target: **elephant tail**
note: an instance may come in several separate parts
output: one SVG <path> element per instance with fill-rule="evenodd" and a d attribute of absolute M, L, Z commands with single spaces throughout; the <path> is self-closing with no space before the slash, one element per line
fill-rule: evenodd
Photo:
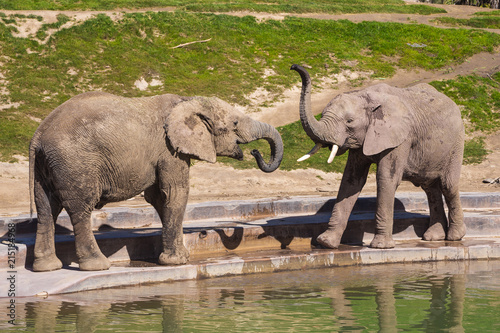
<path fill-rule="evenodd" d="M 34 187 L 35 175 L 36 153 L 37 146 L 36 142 L 39 140 L 36 140 L 36 133 L 35 135 L 30 142 L 29 153 L 29 186 L 30 208 L 30 220 L 33 220 L 34 197 Z"/>

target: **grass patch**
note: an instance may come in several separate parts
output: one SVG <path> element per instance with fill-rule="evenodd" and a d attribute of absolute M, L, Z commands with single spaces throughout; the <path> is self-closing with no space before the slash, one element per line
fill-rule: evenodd
<path fill-rule="evenodd" d="M 13 155 L 21 155 L 28 156 L 28 145 L 38 125 L 36 122 L 29 119 L 18 113 L 5 113 L 0 110 L 0 160 L 7 162 L 14 162 L 18 160 Z"/>
<path fill-rule="evenodd" d="M 439 13 L 446 13 L 445 10 L 424 5 L 407 5 L 405 2 L 397 0 L 356 0 L 352 1 L 342 0 L 323 0 L 311 2 L 305 2 L 300 0 L 282 1 L 248 1 L 244 0 L 236 1 L 203 1 L 195 3 L 190 3 L 182 6 L 185 10 L 203 12 L 219 12 L 246 11 L 276 13 L 330 13 L 334 14 L 347 13 L 369 13 L 373 12 L 386 13 L 393 13 L 416 14 L 427 15 Z"/>
<path fill-rule="evenodd" d="M 464 145 L 464 155 L 463 164 L 479 164 L 485 159 L 488 154 L 488 150 L 485 147 L 484 137 L 478 137 L 473 139 L 466 141 Z"/>
<path fill-rule="evenodd" d="M 44 40 L 47 36 L 47 30 L 52 29 L 59 29 L 61 26 L 70 21 L 69 17 L 63 14 L 58 14 L 57 17 L 57 22 L 50 24 L 44 24 L 41 29 L 37 30 L 36 37 L 40 40 Z"/>
<path fill-rule="evenodd" d="M 500 71 L 489 77 L 483 77 L 475 75 L 467 76 L 459 76 L 452 80 L 438 81 L 430 82 L 434 87 L 448 96 L 458 105 L 462 107 L 462 117 L 466 125 L 466 130 L 468 133 L 477 132 L 487 134 L 496 131 L 500 129 Z M 465 142 L 464 153 L 464 164 L 478 164 L 482 162 L 488 154 L 483 137 L 478 137 Z"/>
<path fill-rule="evenodd" d="M 204 12 L 221 12 L 246 11 L 276 13 L 360 13 L 374 12 L 418 14 L 426 15 L 446 12 L 445 10 L 423 5 L 407 5 L 403 0 L 320 0 L 312 2 L 306 2 L 298 0 L 278 0 L 270 1 L 254 0 L 204 0 L 200 1 L 164 0 L 82 0 L 78 1 L 66 0 L 0 0 L 0 9 L 11 10 L 111 10 L 123 8 L 133 9 L 174 6 L 181 10 Z"/>
<path fill-rule="evenodd" d="M 476 28 L 500 29 L 500 16 L 496 15 L 492 15 L 488 16 L 475 17 L 468 19 L 461 19 L 446 17 L 437 18 L 432 21 L 446 25 L 453 26 L 464 26 Z"/>
<path fill-rule="evenodd" d="M 474 15 L 479 16 L 500 16 L 500 11 L 496 10 L 492 10 L 494 11 L 490 11 L 478 12 L 474 13 Z"/>
<path fill-rule="evenodd" d="M 269 20 L 261 22 L 250 16 L 240 18 L 235 16 L 176 12 L 124 14 L 123 20 L 115 21 L 103 14 L 67 29 L 56 32 L 43 44 L 34 39 L 12 37 L 11 28 L 0 20 L 1 73 L 5 78 L 5 87 L 9 94 L 0 94 L 0 103 L 19 103 L 19 107 L 1 110 L 2 127 L 10 130 L 0 130 L 0 159 L 9 160 L 13 154 L 27 155 L 29 140 L 36 126 L 33 118 L 43 119 L 58 105 L 79 93 L 92 90 L 101 90 L 129 97 L 170 93 L 189 95 L 217 96 L 232 103 L 248 105 L 248 95 L 261 86 L 278 99 L 284 90 L 300 83 L 300 78 L 289 70 L 291 63 L 311 65 L 309 72 L 316 82 L 323 77 L 331 77 L 345 69 L 370 72 L 376 77 L 390 77 L 398 67 L 433 69 L 461 62 L 475 53 L 492 50 L 500 44 L 500 35 L 479 31 L 439 29 L 427 26 L 392 23 L 336 21 L 306 19 L 289 17 L 281 21 Z M 311 148 L 312 142 L 304 137 L 304 146 L 300 146 L 289 162 L 284 161 L 283 168 L 309 167 L 317 158 L 324 165 L 328 151 L 296 166 L 293 161 Z M 133 85 L 140 77 L 150 82 L 154 79 L 161 81 L 164 85 L 150 87 L 142 92 Z M 68 17 L 59 15 L 57 23 L 43 26 L 39 37 L 44 38 L 47 30 L 59 27 L 68 21 Z M 171 49 L 178 44 L 209 38 L 210 42 L 193 44 L 183 48 Z M 425 48 L 411 48 L 408 43 L 426 44 Z M 302 128 L 289 134 L 298 138 Z M 291 150 L 294 144 L 290 140 L 286 148 Z M 344 64 L 348 59 L 352 65 Z"/>
<path fill-rule="evenodd" d="M 453 80 L 435 81 L 431 83 L 434 87 L 448 96 L 458 105 L 462 106 L 462 117 L 467 124 L 466 129 L 469 132 L 479 131 L 489 133 L 500 129 L 500 72 L 498 72 L 491 77 L 483 77 L 475 75 L 467 76 L 459 76 Z"/>

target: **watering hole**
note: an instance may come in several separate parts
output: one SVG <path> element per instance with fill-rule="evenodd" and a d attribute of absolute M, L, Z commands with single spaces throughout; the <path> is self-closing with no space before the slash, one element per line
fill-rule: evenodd
<path fill-rule="evenodd" d="M 17 299 L 17 326 L 1 324 L 2 331 L 55 332 L 217 332 L 256 332 L 265 330 L 271 332 L 354 332 L 437 331 L 500 332 L 498 316 L 500 312 L 500 262 L 494 261 L 462 261 L 344 267 L 230 277 L 137 286 L 50 296 L 45 299 L 33 297 Z M 0 300 L 0 306 L 6 306 L 6 300 Z"/>

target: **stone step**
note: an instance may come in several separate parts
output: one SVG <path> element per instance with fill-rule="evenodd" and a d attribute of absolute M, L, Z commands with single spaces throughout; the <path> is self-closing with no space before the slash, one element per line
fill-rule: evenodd
<path fill-rule="evenodd" d="M 314 239 L 326 229 L 330 213 L 319 213 L 310 215 L 276 216 L 250 220 L 218 220 L 212 219 L 208 220 L 188 221 L 184 222 L 184 242 L 190 253 L 193 260 L 261 250 L 302 249 L 310 249 L 315 246 Z M 94 232 L 95 236 L 102 252 L 114 263 L 125 261 L 143 260 L 155 262 L 161 251 L 161 227 L 149 227 L 147 228 L 111 228 Z M 425 214 L 399 211 L 394 214 L 394 240 L 419 240 L 427 228 L 430 218 Z M 465 221 L 467 228 L 467 237 L 493 237 L 500 236 L 500 211 L 477 211 L 465 213 Z M 363 245 L 367 247 L 374 235 L 374 212 L 354 212 L 351 216 L 342 240 L 343 244 Z M 15 234 L 15 239 L 17 250 L 15 254 L 15 266 L 10 266 L 8 251 L 10 242 L 3 241 L 0 247 L 0 270 L 16 267 L 31 267 L 33 260 L 33 253 L 35 238 L 33 233 Z M 66 267 L 77 261 L 74 244 L 74 238 L 70 231 L 64 230 L 56 235 L 56 253 Z"/>
<path fill-rule="evenodd" d="M 323 197 L 295 197 L 283 199 L 268 199 L 241 201 L 210 202 L 187 205 L 184 221 L 188 222 L 204 220 L 250 220 L 268 217 L 285 216 L 300 216 L 310 214 L 330 213 L 336 200 Z M 112 228 L 140 228 L 159 227 L 161 223 L 158 216 L 152 207 L 142 208 L 106 208 L 92 212 L 92 225 L 94 231 Z M 464 210 L 484 210 L 491 209 L 496 210 L 500 209 L 500 193 L 461 193 L 461 199 Z M 36 215 L 32 220 L 28 214 L 14 217 L 0 217 L 0 240 L 6 239 L 10 226 L 16 225 L 16 235 L 36 232 Z M 427 201 L 425 193 L 399 193 L 394 204 L 395 212 L 424 212 L 428 210 Z M 376 197 L 359 197 L 353 210 L 353 214 L 364 212 L 374 212 L 376 207 Z M 59 216 L 56 227 L 59 232 L 69 232 L 73 230 L 69 217 L 64 211 Z"/>

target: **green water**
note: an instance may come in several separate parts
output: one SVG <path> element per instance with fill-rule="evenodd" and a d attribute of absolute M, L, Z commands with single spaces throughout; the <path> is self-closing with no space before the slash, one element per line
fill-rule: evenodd
<path fill-rule="evenodd" d="M 55 332 L 420 332 L 500 332 L 500 261 L 475 261 L 419 264 L 401 264 L 338 268 L 232 277 L 171 283 L 52 296 L 46 299 L 27 298 L 17 299 L 16 326 L 9 325 L 6 320 L 0 323 L 0 331 Z M 4 308 L 5 300 L 0 305 Z"/>

